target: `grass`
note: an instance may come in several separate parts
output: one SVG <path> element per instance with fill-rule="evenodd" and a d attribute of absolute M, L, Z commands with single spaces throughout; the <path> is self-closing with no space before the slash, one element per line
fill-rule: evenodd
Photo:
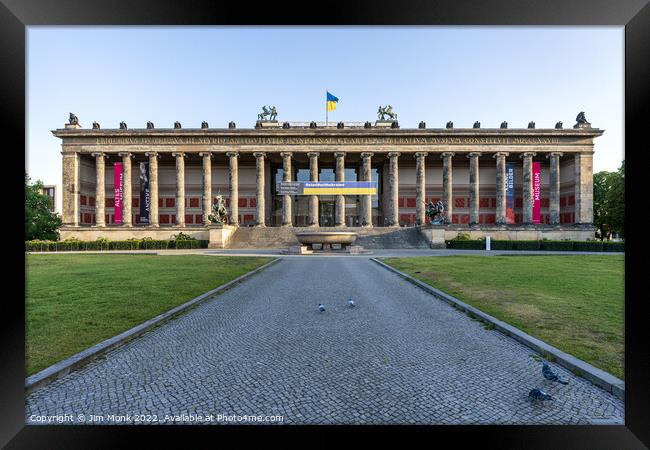
<path fill-rule="evenodd" d="M 273 260 L 267 257 L 218 257 L 203 255 L 179 255 L 169 256 L 147 255 L 91 255 L 87 254 L 37 255 L 28 254 L 26 259 L 26 371 L 28 376 L 104 340 L 114 336 Z"/>
<path fill-rule="evenodd" d="M 623 255 L 555 255 L 509 256 L 464 256 L 383 258 L 384 262 L 548 343 L 620 378 L 624 378 L 624 259 Z"/>

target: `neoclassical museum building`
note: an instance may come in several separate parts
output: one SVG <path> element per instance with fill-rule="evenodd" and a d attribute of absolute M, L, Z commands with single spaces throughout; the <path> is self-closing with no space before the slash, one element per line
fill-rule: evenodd
<path fill-rule="evenodd" d="M 225 128 L 212 128 L 204 121 L 200 128 L 185 128 L 177 121 L 172 128 L 156 128 L 150 121 L 145 128 L 129 128 L 123 121 L 118 128 L 82 127 L 75 115 L 65 127 L 51 132 L 62 141 L 62 237 L 124 239 L 132 237 L 164 239 L 181 232 L 206 240 L 210 226 L 208 216 L 218 194 L 225 198 L 230 228 L 236 230 L 251 227 L 282 230 L 306 227 L 336 227 L 374 234 L 416 227 L 423 231 L 433 229 L 447 240 L 464 231 L 477 238 L 488 234 L 498 239 L 593 239 L 593 167 L 594 139 L 604 131 L 590 126 L 581 112 L 575 125 L 564 128 L 560 121 L 552 128 L 536 128 L 532 121 L 527 128 L 509 128 L 505 121 L 500 128 L 482 128 L 477 121 L 472 128 L 456 128 L 450 121 L 445 128 L 430 128 L 422 121 L 417 128 L 405 129 L 390 121 L 330 124 L 258 121 L 254 128 L 240 129 L 232 122 Z M 279 195 L 278 189 L 280 181 L 377 181 L 377 195 Z M 444 224 L 431 225 L 425 212 L 426 204 L 440 200 L 444 205 Z M 148 218 L 143 220 L 141 203 L 146 197 Z M 120 187 L 115 185 L 119 169 Z M 121 202 L 117 211 L 116 194 Z M 141 195 L 146 184 L 147 196 Z"/>

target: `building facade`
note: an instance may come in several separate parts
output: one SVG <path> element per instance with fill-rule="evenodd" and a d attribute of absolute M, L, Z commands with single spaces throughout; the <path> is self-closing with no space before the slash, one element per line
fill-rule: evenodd
<path fill-rule="evenodd" d="M 464 230 L 478 237 L 488 232 L 496 238 L 516 239 L 547 238 L 593 239 L 593 167 L 594 139 L 604 132 L 583 122 L 564 130 L 559 123 L 552 129 L 467 128 L 431 128 L 403 129 L 383 123 L 342 123 L 338 125 L 263 122 L 250 129 L 237 129 L 232 122 L 228 128 L 181 128 L 178 122 L 173 129 L 128 129 L 125 124 L 119 129 L 82 128 L 77 122 L 51 132 L 62 140 L 62 238 L 74 236 L 80 239 L 146 237 L 166 239 L 180 231 L 206 240 L 209 223 L 207 218 L 217 194 L 225 197 L 231 225 L 238 227 L 335 227 L 365 230 L 427 225 L 426 203 L 443 200 L 448 224 L 437 226 L 448 240 Z M 279 181 L 371 181 L 378 181 L 378 195 L 285 196 L 277 195 Z M 140 224 L 140 162 L 149 162 L 150 223 Z M 531 169 L 533 162 L 541 163 L 541 221 L 533 225 Z M 123 223 L 115 224 L 113 163 L 123 164 Z M 514 182 L 515 188 L 514 223 L 506 225 L 506 163 L 515 163 Z"/>

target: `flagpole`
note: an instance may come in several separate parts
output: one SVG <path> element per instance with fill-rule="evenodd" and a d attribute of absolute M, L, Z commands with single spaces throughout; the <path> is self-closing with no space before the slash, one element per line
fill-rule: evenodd
<path fill-rule="evenodd" d="M 328 124 L 328 113 L 327 96 L 327 92 L 328 92 L 326 88 L 326 128 Z"/>

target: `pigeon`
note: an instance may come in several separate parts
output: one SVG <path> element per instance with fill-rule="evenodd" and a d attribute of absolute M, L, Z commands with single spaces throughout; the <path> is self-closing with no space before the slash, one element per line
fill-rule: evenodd
<path fill-rule="evenodd" d="M 355 305 L 354 301 L 350 298 L 347 302 L 349 307 L 354 309 Z"/>
<path fill-rule="evenodd" d="M 319 303 L 318 307 L 320 312 L 324 312 L 325 310 L 325 309 L 324 305 Z"/>
<path fill-rule="evenodd" d="M 553 397 L 549 394 L 538 388 L 535 388 L 530 391 L 528 395 L 531 399 L 536 400 L 553 400 Z"/>
<path fill-rule="evenodd" d="M 556 373 L 554 373 L 546 362 L 543 363 L 542 373 L 544 377 L 548 380 L 560 383 L 565 385 L 569 383 L 566 381 L 561 380 Z"/>

